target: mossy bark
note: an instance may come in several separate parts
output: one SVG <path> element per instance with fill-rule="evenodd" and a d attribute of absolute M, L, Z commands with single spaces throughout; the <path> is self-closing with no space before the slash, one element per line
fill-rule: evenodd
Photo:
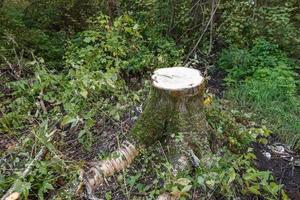
<path fill-rule="evenodd" d="M 171 160 L 178 160 L 181 156 L 189 153 L 193 153 L 202 160 L 208 155 L 214 145 L 213 136 L 206 121 L 204 107 L 203 103 L 204 99 L 204 83 L 199 86 L 194 88 L 178 91 L 170 91 L 153 87 L 152 88 L 144 111 L 132 130 L 130 134 L 133 139 L 139 144 L 145 146 L 149 146 L 159 140 L 163 142 L 168 141 L 165 143 L 169 148 L 169 156 Z"/>

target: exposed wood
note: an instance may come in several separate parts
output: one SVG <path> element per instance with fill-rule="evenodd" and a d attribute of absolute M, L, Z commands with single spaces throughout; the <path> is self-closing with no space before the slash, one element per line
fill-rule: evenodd
<path fill-rule="evenodd" d="M 134 159 L 139 153 L 139 150 L 134 145 L 127 141 L 126 141 L 118 151 L 113 154 L 110 159 L 105 160 L 97 162 L 89 163 L 86 170 L 82 170 L 80 176 L 81 183 L 79 185 L 76 192 L 78 195 L 82 194 L 82 190 L 84 190 L 84 196 L 89 199 L 97 199 L 94 194 L 96 187 L 104 183 L 105 178 L 114 174 L 130 166 Z"/>
<path fill-rule="evenodd" d="M 153 87 L 155 87 L 159 89 L 170 91 L 179 91 L 191 89 L 196 88 L 202 84 L 204 80 L 199 71 L 195 69 L 182 67 L 174 67 L 172 68 L 163 68 L 156 70 L 152 76 L 152 83 Z"/>

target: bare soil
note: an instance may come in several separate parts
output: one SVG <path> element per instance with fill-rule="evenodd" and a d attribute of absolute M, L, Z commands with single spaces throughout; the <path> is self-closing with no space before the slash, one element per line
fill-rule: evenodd
<path fill-rule="evenodd" d="M 256 167 L 260 170 L 269 170 L 274 175 L 275 179 L 278 184 L 282 184 L 289 197 L 293 200 L 300 200 L 300 166 L 298 166 L 294 163 L 300 158 L 299 154 L 293 152 L 289 153 L 289 156 L 294 157 L 293 161 L 289 161 L 288 159 L 285 159 L 270 150 L 267 145 L 263 145 L 257 143 L 253 145 L 255 154 L 257 158 L 255 162 Z M 268 159 L 263 153 L 266 152 L 270 152 L 272 158 Z"/>

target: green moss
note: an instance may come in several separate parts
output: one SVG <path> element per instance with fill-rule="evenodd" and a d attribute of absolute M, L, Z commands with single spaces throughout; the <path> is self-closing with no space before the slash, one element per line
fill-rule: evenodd
<path fill-rule="evenodd" d="M 172 144 L 174 139 L 170 136 L 179 133 L 183 135 L 183 139 L 180 145 L 185 152 L 188 149 L 192 149 L 198 157 L 203 157 L 210 149 L 211 133 L 208 133 L 209 128 L 205 116 L 203 102 L 204 86 L 198 88 L 198 92 L 190 95 L 179 92 L 168 92 L 160 89 L 152 88 L 144 112 L 132 130 L 131 135 L 138 144 L 149 146 L 159 140 L 166 139 L 167 143 Z M 180 149 L 174 145 L 169 145 L 174 147 L 171 154 L 181 154 Z"/>

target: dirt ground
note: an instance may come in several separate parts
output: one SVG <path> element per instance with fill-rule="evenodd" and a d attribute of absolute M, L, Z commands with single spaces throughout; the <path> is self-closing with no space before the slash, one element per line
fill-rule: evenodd
<path fill-rule="evenodd" d="M 284 156 L 281 154 L 275 153 L 270 149 L 270 145 L 279 144 L 274 142 L 268 145 L 256 144 L 253 145 L 255 154 L 257 158 L 255 162 L 256 167 L 261 170 L 269 170 L 274 175 L 275 179 L 278 184 L 282 184 L 289 197 L 293 200 L 300 200 L 300 167 L 298 163 L 300 158 L 300 155 L 294 152 L 289 150 L 285 150 L 286 154 Z M 268 152 L 271 157 L 269 158 L 265 156 Z"/>

